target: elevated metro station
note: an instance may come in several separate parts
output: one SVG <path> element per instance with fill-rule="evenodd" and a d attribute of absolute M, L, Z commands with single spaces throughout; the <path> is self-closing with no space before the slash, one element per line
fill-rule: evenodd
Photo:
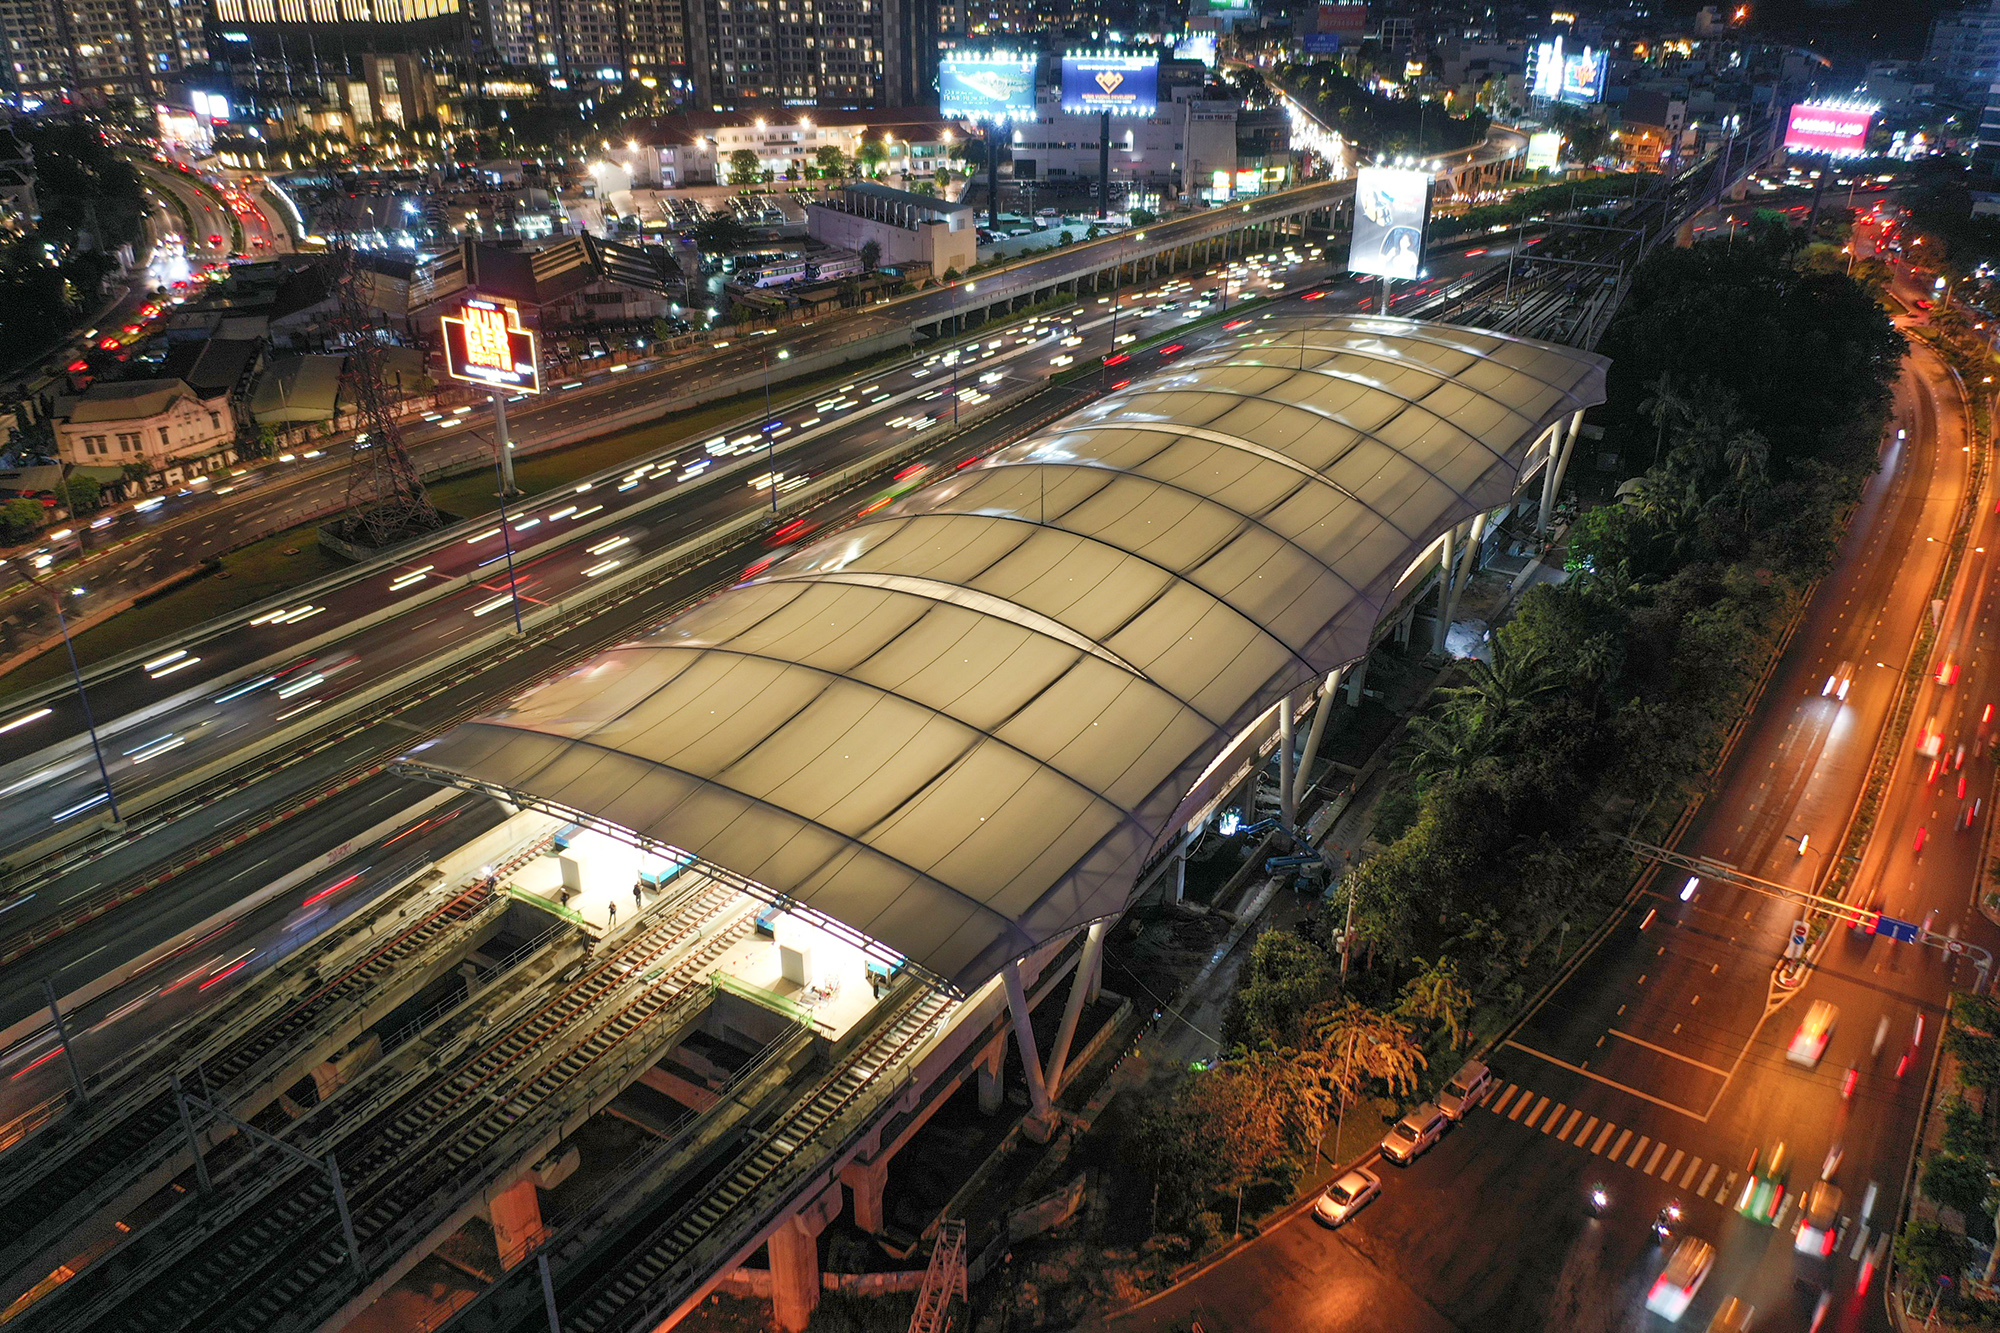
<path fill-rule="evenodd" d="M 1222 338 L 782 557 L 664 624 L 411 751 L 397 768 L 445 790 L 409 815 L 464 831 L 352 919 L 316 937 L 215 1017 L 173 1036 L 92 1115 L 51 1125 L 39 1151 L 0 1160 L 14 1216 L 0 1220 L 0 1300 L 31 1300 L 34 1326 L 56 1330 L 540 1330 L 623 1333 L 669 1328 L 749 1266 L 785 1329 L 803 1330 L 821 1291 L 821 1232 L 845 1212 L 860 1232 L 886 1237 L 885 1190 L 896 1155 L 962 1087 L 997 1114 L 1017 1059 L 1028 1137 L 1050 1136 L 1061 1090 L 1114 1025 L 1095 1021 L 1105 931 L 1155 885 L 1176 885 L 1192 837 L 1245 800 L 1277 752 L 1281 819 L 1290 824 L 1332 710 L 1360 698 L 1370 647 L 1431 611 L 1436 652 L 1497 521 L 1550 508 L 1586 409 L 1604 397 L 1605 359 L 1545 342 L 1409 320 L 1262 313 L 1237 319 Z"/>
<path fill-rule="evenodd" d="M 406 772 L 479 793 L 596 844 L 596 889 L 572 872 L 573 890 L 614 901 L 648 865 L 731 887 L 765 939 L 734 954 L 747 979 L 861 1023 L 854 1001 L 921 987 L 943 1000 L 873 1117 L 794 1151 L 815 1163 L 786 1197 L 746 1201 L 705 1264 L 648 1286 L 635 1327 L 658 1327 L 697 1305 L 720 1274 L 767 1246 L 780 1323 L 801 1328 L 819 1289 L 815 1237 L 849 1190 L 862 1228 L 876 1231 L 888 1158 L 969 1051 L 983 1079 L 997 1076 L 1011 1026 L 1031 1096 L 1027 1132 L 1046 1138 L 1082 1000 L 1096 988 L 1102 935 L 1283 738 L 1290 797 L 1295 720 L 1318 704 L 1302 770 L 1342 683 L 1356 699 L 1370 644 L 1434 585 L 1439 644 L 1490 521 L 1553 499 L 1585 409 L 1604 398 L 1605 359 L 1543 342 L 1405 320 L 1265 315 L 1223 340 L 808 546 L 658 628 L 408 755 Z M 1029 994 L 1074 971 L 1054 1049 L 1036 1049 Z"/>

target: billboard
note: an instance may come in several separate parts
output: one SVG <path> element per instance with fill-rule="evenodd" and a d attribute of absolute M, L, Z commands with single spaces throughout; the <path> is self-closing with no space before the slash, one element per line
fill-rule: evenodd
<path fill-rule="evenodd" d="M 1155 56 L 1064 56 L 1061 62 L 1061 109 L 1068 113 L 1102 113 L 1150 117 L 1157 109 L 1158 62 Z"/>
<path fill-rule="evenodd" d="M 1352 39 L 1360 39 L 1366 28 L 1369 7 L 1364 3 L 1322 3 L 1318 6 L 1316 22 L 1316 32 L 1336 34 Z"/>
<path fill-rule="evenodd" d="M 949 56 L 940 61 L 938 79 L 941 110 L 945 117 L 991 122 L 1033 118 L 1035 98 L 1036 58 L 1006 54 Z"/>
<path fill-rule="evenodd" d="M 1608 50 L 1602 51 L 1586 46 L 1575 52 L 1567 52 L 1561 35 L 1536 45 L 1534 74 L 1531 86 L 1531 96 L 1540 99 L 1585 105 L 1602 101 L 1608 66 Z"/>
<path fill-rule="evenodd" d="M 1336 55 L 1341 50 L 1342 37 L 1339 33 L 1315 32 L 1303 34 L 1302 43 L 1304 52 L 1310 55 Z"/>
<path fill-rule="evenodd" d="M 447 316 L 440 320 L 447 374 L 452 379 L 493 389 L 532 393 L 541 391 L 536 333 L 520 327 L 515 307 L 477 298 L 466 300 L 457 317 Z"/>
<path fill-rule="evenodd" d="M 1184 35 L 1174 48 L 1174 58 L 1197 60 L 1210 69 L 1214 68 L 1218 62 L 1217 35 L 1212 32 L 1191 32 Z"/>
<path fill-rule="evenodd" d="M 1544 131 L 1530 134 L 1525 161 L 1528 170 L 1554 169 L 1559 165 L 1563 136 L 1556 131 Z"/>
<path fill-rule="evenodd" d="M 1206 11 L 1209 15 L 1219 18 L 1240 18 L 1248 16 L 1251 12 L 1251 0 L 1207 0 Z"/>
<path fill-rule="evenodd" d="M 1430 203 L 1431 176 L 1424 171 L 1366 165 L 1357 172 L 1354 221 L 1349 260 L 1350 271 L 1398 279 L 1415 279 L 1421 270 Z"/>
<path fill-rule="evenodd" d="M 1824 153 L 1837 157 L 1862 155 L 1865 151 L 1865 141 L 1875 108 L 1871 104 L 1807 102 L 1794 105 L 1791 110 L 1783 145 L 1788 151 Z"/>

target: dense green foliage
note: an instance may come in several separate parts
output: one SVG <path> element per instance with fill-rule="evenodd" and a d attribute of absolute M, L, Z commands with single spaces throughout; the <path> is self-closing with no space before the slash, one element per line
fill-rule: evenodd
<path fill-rule="evenodd" d="M 34 152 L 41 220 L 36 228 L 0 250 L 0 361 L 41 354 L 54 337 L 74 327 L 93 310 L 102 280 L 116 269 L 116 249 L 141 240 L 145 203 L 138 173 L 106 144 L 94 127 L 82 124 L 53 123 L 31 127 L 17 126 L 16 133 Z"/>
<path fill-rule="evenodd" d="M 1427 236 L 1434 241 L 1465 233 L 1564 215 L 1576 210 L 1632 199 L 1636 193 L 1643 192 L 1656 178 L 1653 173 L 1635 172 L 1608 175 L 1524 190 L 1498 202 L 1477 206 L 1457 215 L 1434 217 Z"/>
<path fill-rule="evenodd" d="M 1296 92 L 1315 103 L 1324 121 L 1368 154 L 1437 153 L 1465 148 L 1481 143 L 1492 120 L 1484 111 L 1474 109 L 1455 117 L 1441 106 L 1411 98 L 1391 98 L 1372 93 L 1333 60 L 1286 67 L 1282 77 Z"/>
<path fill-rule="evenodd" d="M 1603 833 L 1643 827 L 1651 812 L 1672 809 L 1699 786 L 1780 631 L 1832 554 L 1846 510 L 1874 465 L 1903 345 L 1879 307 L 1842 275 L 1800 270 L 1797 235 L 1772 231 L 1663 253 L 1644 265 L 1604 348 L 1614 357 L 1610 400 L 1602 414 L 1609 445 L 1628 458 L 1660 460 L 1624 488 L 1625 499 L 1591 509 L 1571 531 L 1569 582 L 1535 589 L 1495 636 L 1491 662 L 1470 662 L 1411 728 L 1401 762 L 1417 801 L 1383 851 L 1348 874 L 1361 946 L 1396 969 L 1440 959 L 1453 963 L 1478 999 L 1513 1004 L 1537 955 L 1550 962 L 1565 923 L 1585 923 L 1623 890 L 1622 857 Z"/>

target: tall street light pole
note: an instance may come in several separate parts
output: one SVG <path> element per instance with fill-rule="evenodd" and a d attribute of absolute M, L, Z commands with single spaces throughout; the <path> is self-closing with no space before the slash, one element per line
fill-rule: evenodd
<path fill-rule="evenodd" d="M 123 823 L 88 699 L 62 605 L 62 591 L 48 588 L 23 569 L 21 574 L 30 584 L 47 592 L 58 618 L 59 626 L 105 795 L 114 825 Z M 81 595 L 84 590 L 80 587 L 69 590 L 72 594 Z"/>
<path fill-rule="evenodd" d="M 764 386 L 766 405 L 766 421 L 763 427 L 767 443 L 767 479 L 771 497 L 771 506 L 774 516 L 778 511 L 778 478 L 775 466 L 775 442 L 770 380 L 771 356 L 767 351 L 764 366 Z M 788 360 L 790 355 L 789 349 L 781 349 L 776 354 L 778 361 Z"/>

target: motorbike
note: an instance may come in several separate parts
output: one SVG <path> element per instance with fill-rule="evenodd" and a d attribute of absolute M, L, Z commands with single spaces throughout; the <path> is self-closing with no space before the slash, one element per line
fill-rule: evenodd
<path fill-rule="evenodd" d="M 1677 1201 L 1673 1201 L 1660 1210 L 1652 1226 L 1657 1241 L 1663 1245 L 1667 1243 L 1682 1220 L 1682 1211 Z"/>
<path fill-rule="evenodd" d="M 1608 1205 L 1608 1194 L 1605 1188 L 1600 1184 L 1594 1184 L 1590 1189 L 1588 1195 L 1589 1208 L 1593 1215 L 1601 1215 Z"/>

